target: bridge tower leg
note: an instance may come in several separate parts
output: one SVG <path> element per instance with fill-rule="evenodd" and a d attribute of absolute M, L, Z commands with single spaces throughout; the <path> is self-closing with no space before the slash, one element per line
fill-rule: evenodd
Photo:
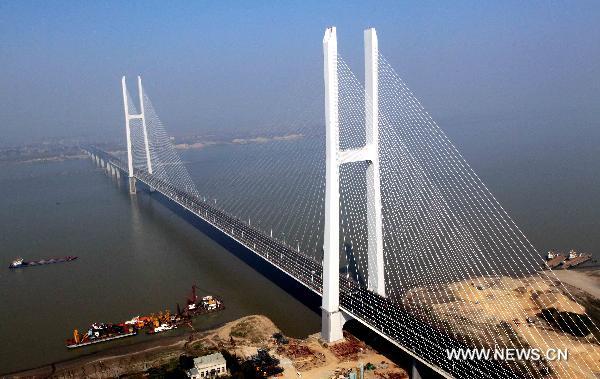
<path fill-rule="evenodd" d="M 339 170 L 338 161 L 339 139 L 338 104 L 337 38 L 335 26 L 326 29 L 323 41 L 324 63 L 325 107 L 326 135 L 326 178 L 325 201 L 325 217 L 323 273 L 322 322 L 321 338 L 329 343 L 342 339 L 343 317 L 339 309 Z"/>
<path fill-rule="evenodd" d="M 131 117 L 129 111 L 127 92 L 126 82 L 125 75 L 122 78 L 122 89 L 124 105 L 125 116 L 126 136 L 127 149 L 128 167 L 128 172 L 129 186 L 130 194 L 135 194 L 136 190 L 135 179 L 133 169 L 133 162 L 132 149 L 131 136 L 130 123 Z"/>
<path fill-rule="evenodd" d="M 153 171 L 149 146 L 149 141 L 148 137 L 147 126 L 145 116 L 144 97 L 143 92 L 142 81 L 140 76 L 138 76 L 138 89 L 140 105 L 140 112 L 141 112 L 139 116 L 142 122 L 142 126 L 144 139 L 145 151 L 146 155 L 147 167 L 149 173 L 153 175 Z"/>
<path fill-rule="evenodd" d="M 369 153 L 367 171 L 366 169 L 367 191 L 368 272 L 368 289 L 380 295 L 385 296 L 384 259 L 383 254 L 383 230 L 380 182 L 379 157 L 378 149 L 379 143 L 378 92 L 378 41 L 376 32 L 374 28 L 368 28 L 364 32 L 365 78 L 365 104 L 366 148 Z"/>
<path fill-rule="evenodd" d="M 411 371 L 409 377 L 411 379 L 421 379 L 427 377 L 426 373 L 425 372 L 423 364 L 413 358 L 411 367 Z"/>

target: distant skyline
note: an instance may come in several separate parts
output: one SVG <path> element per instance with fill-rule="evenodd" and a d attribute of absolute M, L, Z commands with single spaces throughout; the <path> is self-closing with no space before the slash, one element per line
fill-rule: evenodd
<path fill-rule="evenodd" d="M 132 87 L 136 75 L 141 74 L 159 115 L 172 134 L 189 134 L 222 129 L 245 134 L 270 121 L 272 107 L 283 113 L 292 90 L 318 115 L 322 93 L 322 35 L 326 26 L 336 25 L 341 53 L 358 75 L 362 75 L 362 31 L 369 25 L 378 29 L 380 49 L 442 127 L 454 135 L 468 134 L 472 128 L 498 127 L 498 120 L 506 119 L 505 130 L 521 132 L 525 124 L 560 134 L 574 119 L 587 130 L 600 127 L 600 2 L 504 2 L 483 4 L 478 2 L 263 2 L 178 2 L 142 1 L 136 2 L 0 1 L 0 145 L 16 145 L 50 138 L 78 136 L 117 139 L 123 135 L 123 113 L 119 78 L 126 74 Z"/>

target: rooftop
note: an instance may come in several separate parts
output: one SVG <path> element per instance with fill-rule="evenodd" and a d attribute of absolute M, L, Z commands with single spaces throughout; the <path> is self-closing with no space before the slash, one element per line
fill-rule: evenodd
<path fill-rule="evenodd" d="M 226 362 L 224 356 L 219 352 L 199 357 L 198 357 L 194 359 L 194 363 L 195 367 L 199 367 L 209 365 L 222 364 L 226 364 Z"/>

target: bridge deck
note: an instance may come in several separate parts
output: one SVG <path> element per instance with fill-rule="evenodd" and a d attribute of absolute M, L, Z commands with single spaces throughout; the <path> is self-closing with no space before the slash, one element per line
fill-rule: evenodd
<path fill-rule="evenodd" d="M 479 377 L 492 378 L 517 378 L 522 377 L 496 361 L 480 360 L 472 361 L 468 360 L 452 361 L 447 358 L 447 349 L 469 348 L 464 343 L 425 323 L 401 307 L 398 303 L 367 290 L 340 274 L 340 302 L 342 310 L 406 352 L 444 376 L 467 378 Z M 134 170 L 135 178 L 157 191 L 175 203 L 213 226 L 292 278 L 319 295 L 322 293 L 322 265 L 310 257 L 297 251 L 265 234 L 237 218 L 213 206 L 178 189 L 145 171 Z M 127 165 L 116 157 L 96 148 L 88 147 L 86 151 L 103 159 L 127 175 Z"/>

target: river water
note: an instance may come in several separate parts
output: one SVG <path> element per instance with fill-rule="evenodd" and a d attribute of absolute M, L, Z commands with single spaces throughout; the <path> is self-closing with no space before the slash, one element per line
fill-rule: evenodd
<path fill-rule="evenodd" d="M 219 295 L 227 303 L 224 311 L 196 319 L 195 328 L 206 328 L 250 314 L 266 314 L 287 334 L 300 337 L 319 331 L 320 319 L 318 315 L 235 256 L 144 193 L 130 198 L 123 183 L 119 184 L 107 176 L 88 159 L 59 162 L 3 165 L 0 180 L 4 194 L 0 199 L 0 262 L 4 268 L 0 270 L 0 337 L 0 373 L 36 366 L 120 344 L 136 343 L 148 336 L 140 336 L 70 351 L 65 348 L 64 341 L 76 326 L 81 330 L 94 321 L 117 321 L 166 309 L 174 310 L 178 301 L 182 306 L 193 282 L 199 286 L 199 294 L 207 293 Z M 10 271 L 6 266 L 16 256 L 35 259 L 76 254 L 80 259 L 72 262 Z"/>
<path fill-rule="evenodd" d="M 192 284 L 198 284 L 199 292 L 219 295 L 226 301 L 227 310 L 196 320 L 195 327 L 206 328 L 250 314 L 266 314 L 287 334 L 301 337 L 319 330 L 320 316 L 144 192 L 130 198 L 124 183 L 107 176 L 88 159 L 67 161 L 1 165 L 0 170 L 0 266 L 0 318 L 0 372 L 7 372 L 74 357 L 111 346 L 139 342 L 149 336 L 140 336 L 72 351 L 65 349 L 64 342 L 76 327 L 82 330 L 93 321 L 116 321 L 175 307 L 176 302 L 183 304 Z M 530 131 L 501 129 L 505 119 L 480 130 L 478 120 L 467 121 L 449 125 L 449 133 L 479 174 L 539 250 L 576 248 L 597 255 L 600 244 L 600 224 L 598 220 L 600 177 L 597 170 L 600 151 L 597 139 L 599 132 L 587 122 L 544 134 L 543 141 L 538 140 L 541 128 L 530 127 Z M 220 170 L 218 164 L 233 154 L 243 163 L 262 149 L 251 145 L 227 145 L 183 152 L 193 177 L 203 191 L 213 192 L 216 197 L 238 192 L 244 188 L 214 188 L 231 169 Z M 75 262 L 11 271 L 5 268 L 15 256 L 34 259 L 67 255 L 80 256 Z M 282 180 L 280 175 L 271 175 L 276 182 Z M 269 207 L 278 207 L 275 201 Z"/>

